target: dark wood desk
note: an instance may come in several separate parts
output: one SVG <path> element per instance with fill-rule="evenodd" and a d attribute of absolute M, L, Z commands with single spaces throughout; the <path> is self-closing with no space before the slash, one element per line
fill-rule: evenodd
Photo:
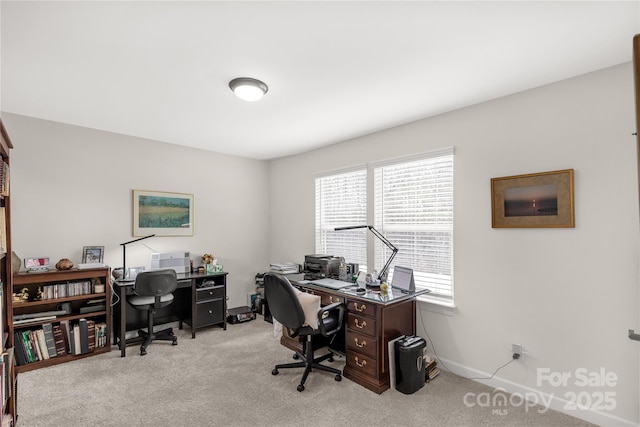
<path fill-rule="evenodd" d="M 183 326 L 183 322 L 189 324 L 192 331 L 192 338 L 196 338 L 196 329 L 213 325 L 221 325 L 226 331 L 226 271 L 208 274 L 190 273 L 178 273 L 178 287 L 174 293 L 174 301 L 168 306 L 156 311 L 153 322 L 158 325 L 178 321 L 180 330 Z M 135 330 L 147 327 L 146 312 L 137 310 L 126 303 L 126 296 L 134 294 L 132 281 L 124 282 L 116 280 L 112 285 L 116 296 L 112 312 L 113 316 L 114 341 L 119 347 L 123 358 L 126 354 L 126 331 Z"/>
<path fill-rule="evenodd" d="M 387 296 L 372 291 L 359 295 L 350 288 L 337 290 L 319 286 L 302 279 L 302 275 L 287 275 L 292 284 L 303 291 L 321 296 L 321 304 L 325 305 L 340 301 L 345 305 L 344 343 L 338 343 L 338 352 L 341 344 L 346 358 L 346 364 L 343 370 L 343 376 L 379 394 L 390 388 L 388 366 L 388 342 L 402 335 L 414 335 L 416 331 L 416 296 L 429 291 L 420 291 L 409 294 L 390 289 Z M 295 351 L 301 349 L 301 343 L 297 340 L 283 336 L 281 344 Z"/>

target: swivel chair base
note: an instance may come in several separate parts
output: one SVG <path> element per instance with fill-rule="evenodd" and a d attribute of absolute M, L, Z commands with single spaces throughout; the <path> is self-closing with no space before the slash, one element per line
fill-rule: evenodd
<path fill-rule="evenodd" d="M 138 331 L 138 337 L 131 338 L 126 340 L 126 345 L 141 343 L 140 350 L 140 355 L 143 356 L 147 354 L 146 349 L 151 342 L 158 340 L 167 341 L 171 341 L 174 346 L 178 344 L 177 339 L 173 332 L 172 328 L 168 328 L 160 331 L 155 332 L 150 335 L 147 331 L 141 330 Z"/>
<path fill-rule="evenodd" d="M 178 344 L 177 339 L 173 332 L 172 328 L 167 328 L 160 331 L 153 332 L 153 314 L 156 312 L 152 309 L 150 309 L 148 315 L 148 331 L 140 330 L 138 332 L 138 337 L 131 338 L 126 340 L 125 345 L 141 343 L 140 351 L 140 355 L 143 356 L 147 354 L 146 349 L 151 342 L 156 340 L 171 341 L 174 346 Z"/>
<path fill-rule="evenodd" d="M 305 369 L 300 383 L 297 387 L 297 391 L 301 392 L 305 389 L 304 384 L 310 372 L 314 369 L 320 370 L 336 374 L 334 379 L 337 381 L 342 381 L 342 372 L 337 369 L 320 364 L 322 362 L 326 360 L 332 363 L 334 354 L 330 351 L 329 353 L 314 359 L 313 354 L 312 336 L 308 334 L 304 347 L 305 354 L 296 351 L 293 357 L 295 359 L 302 359 L 302 361 L 293 363 L 283 364 L 276 365 L 272 371 L 272 375 L 278 375 L 279 369 L 298 368 L 304 367 Z"/>

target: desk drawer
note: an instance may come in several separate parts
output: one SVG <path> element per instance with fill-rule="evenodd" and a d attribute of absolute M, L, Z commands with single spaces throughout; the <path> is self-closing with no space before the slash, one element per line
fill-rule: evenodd
<path fill-rule="evenodd" d="M 215 287 L 204 288 L 196 290 L 196 300 L 197 302 L 209 300 L 217 298 L 224 298 L 225 286 L 213 286 Z"/>
<path fill-rule="evenodd" d="M 377 359 L 377 340 L 368 336 L 361 334 L 351 330 L 346 331 L 346 344 L 349 349 L 363 354 L 372 358 Z"/>
<path fill-rule="evenodd" d="M 336 302 L 342 302 L 344 305 L 344 297 L 331 294 L 313 289 L 306 289 L 305 291 L 313 295 L 319 295 L 321 298 L 321 304 L 323 306 L 332 304 Z"/>
<path fill-rule="evenodd" d="M 373 318 L 366 317 L 350 312 L 347 315 L 347 330 L 351 330 L 374 337 L 376 336 L 376 320 Z"/>
<path fill-rule="evenodd" d="M 347 310 L 350 312 L 354 312 L 363 315 L 372 317 L 376 317 L 377 308 L 376 304 L 360 301 L 348 299 L 347 304 Z"/>
<path fill-rule="evenodd" d="M 362 353 L 351 351 L 346 355 L 346 364 L 349 370 L 351 370 L 363 376 L 375 378 L 378 372 L 376 359 L 362 354 Z"/>
<path fill-rule="evenodd" d="M 197 327 L 224 322 L 224 299 L 219 299 L 213 301 L 200 303 L 196 304 L 196 310 L 197 312 L 195 322 L 196 327 Z"/>

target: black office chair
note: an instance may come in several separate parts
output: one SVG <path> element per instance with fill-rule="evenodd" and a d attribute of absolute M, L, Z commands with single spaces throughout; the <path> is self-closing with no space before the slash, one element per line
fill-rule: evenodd
<path fill-rule="evenodd" d="M 321 308 L 318 313 L 318 328 L 314 329 L 309 326 L 305 325 L 305 313 L 294 288 L 287 278 L 281 275 L 273 273 L 266 273 L 264 279 L 265 298 L 267 302 L 272 316 L 287 329 L 290 337 L 294 338 L 298 336 L 304 338 L 303 345 L 303 354 L 296 351 L 295 359 L 301 358 L 301 362 L 276 365 L 271 373 L 276 376 L 281 368 L 296 368 L 301 367 L 305 368 L 302 378 L 297 390 L 301 392 L 305 389 L 304 384 L 309 374 L 314 368 L 336 374 L 334 379 L 341 382 L 342 374 L 340 370 L 319 364 L 324 360 L 333 361 L 333 352 L 314 359 L 313 337 L 320 335 L 327 337 L 333 337 L 341 329 L 344 315 L 344 307 L 342 303 L 338 302 Z"/>
<path fill-rule="evenodd" d="M 172 345 L 177 345 L 177 338 L 174 334 L 172 328 L 168 328 L 157 332 L 153 331 L 153 322 L 155 310 L 167 306 L 173 302 L 174 297 L 172 293 L 177 288 L 177 276 L 175 271 L 170 269 L 164 270 L 156 270 L 138 273 L 133 289 L 135 294 L 127 298 L 128 302 L 134 307 L 139 310 L 147 310 L 148 331 L 138 330 L 138 337 L 126 339 L 126 345 L 138 343 L 142 343 L 140 349 L 140 353 L 142 356 L 147 354 L 146 348 L 153 340 L 159 340 L 172 341 Z"/>

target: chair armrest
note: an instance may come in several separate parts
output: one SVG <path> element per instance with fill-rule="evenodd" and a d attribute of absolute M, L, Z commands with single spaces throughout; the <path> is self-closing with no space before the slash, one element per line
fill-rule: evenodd
<path fill-rule="evenodd" d="M 342 328 L 345 308 L 342 302 L 336 302 L 329 305 L 322 307 L 318 312 L 318 328 L 323 336 L 329 336 L 334 334 Z M 330 311 L 337 311 L 338 315 L 338 320 L 336 328 L 331 330 L 325 330 L 325 326 L 324 324 L 323 319 Z"/>

